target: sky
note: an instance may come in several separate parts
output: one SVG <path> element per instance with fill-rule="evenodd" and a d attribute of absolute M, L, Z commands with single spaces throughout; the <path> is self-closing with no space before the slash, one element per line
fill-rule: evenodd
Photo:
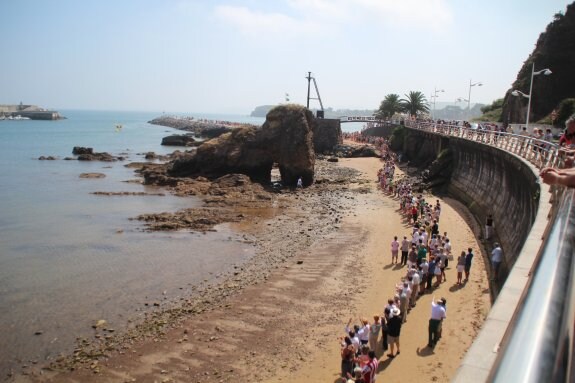
<path fill-rule="evenodd" d="M 538 37 L 557 12 L 564 12 L 570 1 L 554 0 L 146 0 L 105 0 L 91 1 L 69 0 L 2 0 L 0 72 L 0 104 L 32 104 L 55 109 L 113 110 L 248 114 L 258 105 L 284 103 L 288 93 L 290 102 L 306 105 L 307 99 L 307 73 L 313 72 L 324 107 L 338 109 L 376 109 L 387 94 L 396 93 L 402 96 L 410 91 L 422 91 L 429 101 L 436 93 L 435 101 L 465 107 L 457 98 L 468 99 L 471 88 L 471 102 L 489 103 L 504 96 L 534 47 Z M 310 100 L 310 108 L 320 107 L 317 100 Z"/>

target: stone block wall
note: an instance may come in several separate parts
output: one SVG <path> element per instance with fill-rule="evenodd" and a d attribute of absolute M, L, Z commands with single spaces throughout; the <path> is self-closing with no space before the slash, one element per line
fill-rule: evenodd
<path fill-rule="evenodd" d="M 313 139 L 314 149 L 316 153 L 330 152 L 337 145 L 342 143 L 341 121 L 338 119 L 325 119 L 317 118 L 316 121 L 313 132 Z"/>
<path fill-rule="evenodd" d="M 539 203 L 540 187 L 536 175 L 530 166 L 517 156 L 492 147 L 458 138 L 450 138 L 450 145 L 453 151 L 454 169 L 448 187 L 449 194 L 465 203 L 483 227 L 488 213 L 493 215 L 496 233 L 504 251 L 505 262 L 501 265 L 507 270 L 501 270 L 505 275 L 517 258 L 528 236 L 536 216 Z"/>
<path fill-rule="evenodd" d="M 404 143 L 404 151 L 413 162 L 422 164 L 437 156 L 442 149 L 450 148 L 453 156 L 453 170 L 447 189 L 449 194 L 466 205 L 483 228 L 487 214 L 493 214 L 495 229 L 504 251 L 505 260 L 502 271 L 505 275 L 515 262 L 529 234 L 536 216 L 539 204 L 540 187 L 536 173 L 528 163 L 516 156 L 499 149 L 475 142 L 455 137 L 446 137 L 408 128 L 408 134 Z"/>

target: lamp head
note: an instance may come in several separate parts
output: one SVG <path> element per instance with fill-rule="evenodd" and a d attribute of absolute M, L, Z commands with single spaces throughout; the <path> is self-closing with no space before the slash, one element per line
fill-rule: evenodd
<path fill-rule="evenodd" d="M 516 90 L 515 90 L 510 93 L 514 96 L 518 96 L 520 95 L 518 91 Z"/>
<path fill-rule="evenodd" d="M 543 72 L 544 75 L 548 75 L 552 74 L 552 71 L 549 69 L 545 69 Z"/>

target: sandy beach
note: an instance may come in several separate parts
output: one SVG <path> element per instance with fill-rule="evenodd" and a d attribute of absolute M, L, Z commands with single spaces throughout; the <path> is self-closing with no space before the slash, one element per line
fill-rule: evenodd
<path fill-rule="evenodd" d="M 26 376 L 14 377 L 17 382 L 273 382 L 338 381 L 340 368 L 340 342 L 347 319 L 382 313 L 386 300 L 393 295 L 395 285 L 405 273 L 405 268 L 391 264 L 390 242 L 395 234 L 400 238 L 411 233 L 411 226 L 398 212 L 399 202 L 378 190 L 375 178 L 382 161 L 375 158 L 341 159 L 336 165 L 323 161 L 323 173 L 316 174 L 316 184 L 301 191 L 282 195 L 272 202 L 277 209 L 262 209 L 250 213 L 249 219 L 230 224 L 256 246 L 258 255 L 241 267 L 219 286 L 207 286 L 180 314 L 169 320 L 159 314 L 152 317 L 161 330 L 130 342 L 124 336 L 121 346 L 97 359 L 75 364 L 73 371 L 33 371 Z M 443 206 L 439 232 L 448 232 L 455 255 L 471 246 L 476 252 L 469 282 L 463 286 L 456 286 L 455 261 L 446 269 L 447 281 L 434 291 L 421 297 L 403 325 L 401 335 L 401 354 L 392 360 L 376 349 L 380 361 L 377 381 L 394 382 L 449 382 L 490 308 L 489 289 L 483 251 L 476 239 L 479 229 L 475 221 L 458 202 L 448 198 L 438 198 Z M 427 329 L 433 295 L 447 298 L 447 315 L 442 338 L 434 349 L 427 348 Z M 434 201 L 436 197 L 427 194 L 426 199 Z"/>

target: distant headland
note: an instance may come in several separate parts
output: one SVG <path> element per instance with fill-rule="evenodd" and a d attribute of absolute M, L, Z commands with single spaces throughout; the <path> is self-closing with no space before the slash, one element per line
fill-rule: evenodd
<path fill-rule="evenodd" d="M 66 118 L 59 114 L 59 112 L 42 108 L 35 105 L 25 105 L 21 103 L 17 105 L 0 104 L 0 120 L 26 119 L 39 120 L 56 120 Z"/>

